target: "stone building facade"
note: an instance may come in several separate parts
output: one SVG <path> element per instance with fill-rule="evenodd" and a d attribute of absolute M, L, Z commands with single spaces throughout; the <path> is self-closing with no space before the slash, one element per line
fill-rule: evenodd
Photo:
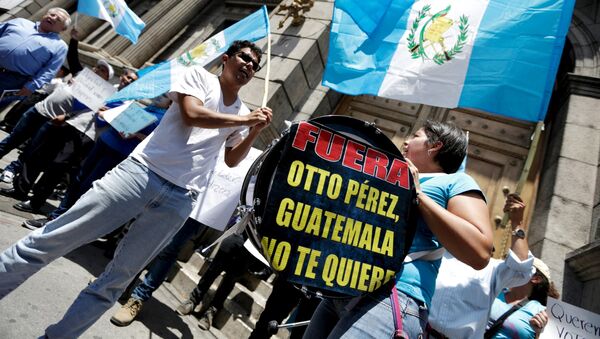
<path fill-rule="evenodd" d="M 319 85 L 328 53 L 328 34 L 334 1 L 317 1 L 307 14 L 305 22 L 297 27 L 290 25 L 290 19 L 277 28 L 284 15 L 276 14 L 279 0 L 132 0 L 126 2 L 148 25 L 136 45 L 117 35 L 107 23 L 85 16 L 78 16 L 77 23 L 82 39 L 81 48 L 82 60 L 89 65 L 99 58 L 106 58 L 118 68 L 127 67 L 139 68 L 178 56 L 217 32 L 266 4 L 271 14 L 272 49 L 270 78 L 268 84 L 268 105 L 275 111 L 275 122 L 259 141 L 259 148 L 269 144 L 284 128 L 284 120 L 301 120 L 327 114 L 346 114 L 375 122 L 398 144 L 427 118 L 455 121 L 474 135 L 468 158 L 474 159 L 468 168 L 486 189 L 496 227 L 496 248 L 505 251 L 507 229 L 500 226 L 498 213 L 505 193 L 513 190 L 531 144 L 528 140 L 534 126 L 528 123 L 496 117 L 485 113 L 443 109 L 371 97 L 348 97 Z M 524 193 L 531 208 L 529 215 L 529 239 L 533 253 L 548 263 L 564 300 L 600 314 L 600 110 L 600 3 L 593 0 L 577 0 L 541 144 Z M 75 0 L 2 0 L 0 22 L 15 17 L 39 19 L 48 8 L 59 6 L 73 12 L 77 9 Z M 265 85 L 265 67 L 241 93 L 243 100 L 253 107 L 260 105 Z M 258 45 L 266 46 L 264 38 Z"/>

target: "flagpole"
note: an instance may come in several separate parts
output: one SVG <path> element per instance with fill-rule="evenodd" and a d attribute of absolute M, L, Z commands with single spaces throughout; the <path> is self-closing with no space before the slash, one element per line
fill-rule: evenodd
<path fill-rule="evenodd" d="M 264 81 L 264 93 L 262 101 L 261 107 L 266 107 L 267 103 L 268 95 L 268 90 L 270 75 L 270 67 L 271 45 L 271 38 L 270 29 L 267 35 L 267 56 L 266 69 L 266 73 Z"/>
<path fill-rule="evenodd" d="M 543 121 L 537 121 L 536 127 L 532 136 L 532 140 L 526 160 L 518 182 L 516 187 L 514 193 L 520 195 L 524 187 L 529 175 L 530 170 L 538 148 L 541 134 L 544 129 L 544 125 Z M 508 212 L 505 212 L 500 227 L 506 229 L 506 230 L 502 238 L 501 246 L 502 256 L 503 257 L 507 254 L 506 247 L 509 237 L 511 233 L 509 228 L 506 228 L 507 223 L 508 223 L 509 216 Z"/>

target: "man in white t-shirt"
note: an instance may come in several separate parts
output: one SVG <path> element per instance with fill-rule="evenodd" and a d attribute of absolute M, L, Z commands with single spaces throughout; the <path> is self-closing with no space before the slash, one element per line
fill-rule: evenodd
<path fill-rule="evenodd" d="M 209 173 L 215 165 L 219 150 L 225 145 L 225 163 L 234 167 L 245 157 L 257 136 L 272 120 L 272 111 L 265 107 L 250 112 L 237 96 L 240 88 L 248 83 L 260 67 L 261 50 L 249 41 L 235 41 L 222 57 L 223 67 L 221 75 L 217 77 L 200 68 L 191 68 L 180 82 L 173 86 L 169 95 L 173 101 L 160 124 L 136 149 L 132 155 L 101 179 L 68 211 L 42 228 L 36 230 L 0 254 L 0 298 L 4 297 L 46 264 L 78 247 L 110 232 L 130 219 L 136 219 L 102 275 L 83 290 L 60 321 L 45 330 L 48 338 L 77 338 L 111 307 L 130 281 L 169 241 L 188 217 L 199 194 L 204 192 Z"/>

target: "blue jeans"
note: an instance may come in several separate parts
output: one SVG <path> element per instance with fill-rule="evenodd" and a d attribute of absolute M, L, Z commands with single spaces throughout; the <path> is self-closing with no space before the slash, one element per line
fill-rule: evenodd
<path fill-rule="evenodd" d="M 348 310 L 348 305 L 351 299 L 324 299 L 317 308 L 303 337 L 307 339 L 322 338 L 393 338 L 395 327 L 390 300 L 390 290 L 384 286 L 381 290 L 369 295 L 364 296 L 355 306 Z M 402 315 L 403 329 L 410 339 L 422 338 L 426 326 L 428 313 L 426 306 L 398 291 L 399 303 Z"/>
<path fill-rule="evenodd" d="M 117 165 L 127 157 L 127 155 L 123 155 L 110 147 L 100 139 L 98 139 L 92 149 L 84 160 L 82 165 L 76 176 L 72 179 L 65 196 L 58 207 L 49 214 L 49 219 L 55 219 L 64 213 L 91 187 L 93 182 L 103 177 L 106 173 Z"/>
<path fill-rule="evenodd" d="M 32 108 L 25 112 L 10 134 L 0 141 L 0 158 L 2 158 L 12 150 L 16 148 L 30 138 L 34 137 L 43 125 L 49 121 L 49 119 L 39 114 L 35 108 Z"/>
<path fill-rule="evenodd" d="M 142 283 L 136 287 L 132 293 L 131 297 L 140 300 L 145 301 L 149 299 L 154 291 L 159 288 L 167 276 L 172 265 L 176 262 L 178 254 L 188 240 L 206 229 L 206 226 L 191 218 L 188 218 L 184 225 L 175 235 L 170 242 L 158 255 L 149 267 Z"/>
<path fill-rule="evenodd" d="M 73 207 L 59 218 L 50 222 L 44 227 L 34 231 L 0 254 L 0 298 L 5 296 L 37 271 L 55 259 L 114 230 L 121 225 L 135 217 L 136 220 L 118 246 L 113 259 L 99 277 L 82 291 L 60 321 L 45 330 L 49 338 L 77 338 L 88 328 L 108 309 L 112 306 L 133 277 L 166 245 L 171 237 L 177 232 L 191 212 L 196 195 L 165 180 L 134 159 L 128 158 L 111 171 L 101 180 L 95 182 L 92 189 L 82 196 Z"/>

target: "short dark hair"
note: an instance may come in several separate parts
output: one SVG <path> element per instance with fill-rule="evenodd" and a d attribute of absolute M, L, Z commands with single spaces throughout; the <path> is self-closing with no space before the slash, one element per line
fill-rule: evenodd
<path fill-rule="evenodd" d="M 423 127 L 425 133 L 430 144 L 441 142 L 443 146 L 434 158 L 442 168 L 445 173 L 454 173 L 459 169 L 462 162 L 466 155 L 467 149 L 467 140 L 466 133 L 461 129 L 452 123 L 427 120 Z"/>
<path fill-rule="evenodd" d="M 531 292 L 528 298 L 530 300 L 536 300 L 541 304 L 545 306 L 547 305 L 547 299 L 549 296 L 556 299 L 560 299 L 560 294 L 556 288 L 553 282 L 549 281 L 545 275 L 541 273 L 536 269 L 534 276 L 540 277 L 540 282 L 533 284 Z"/>
<path fill-rule="evenodd" d="M 124 67 L 122 71 L 122 75 L 129 73 L 131 73 L 135 75 L 135 76 L 139 78 L 139 76 L 138 72 L 131 68 Z"/>
<path fill-rule="evenodd" d="M 237 53 L 242 49 L 248 47 L 246 48 L 250 48 L 257 58 L 258 63 L 260 63 L 262 55 L 262 50 L 257 46 L 253 43 L 247 40 L 235 40 L 229 47 L 225 53 L 227 55 L 231 57 Z"/>

